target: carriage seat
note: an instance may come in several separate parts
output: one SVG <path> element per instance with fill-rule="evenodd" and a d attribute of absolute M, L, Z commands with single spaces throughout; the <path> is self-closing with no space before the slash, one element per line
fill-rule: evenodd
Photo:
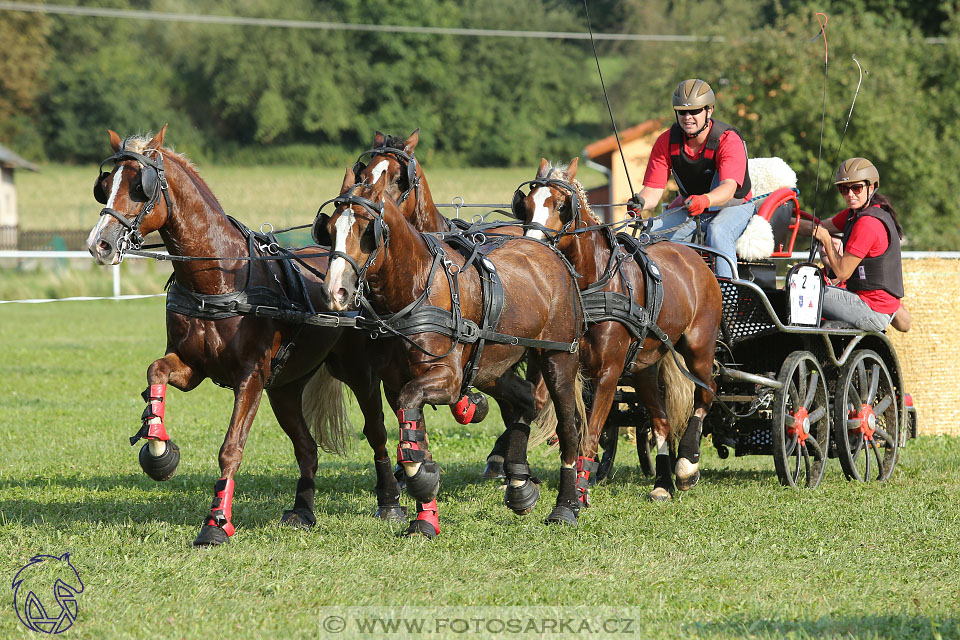
<path fill-rule="evenodd" d="M 737 255 L 747 262 L 765 260 L 771 257 L 790 257 L 799 227 L 796 222 L 791 223 L 796 217 L 799 206 L 797 199 L 796 174 L 780 157 L 750 159 L 748 164 L 753 193 L 757 194 L 753 200 L 759 202 L 756 215 L 752 218 L 737 242 Z"/>

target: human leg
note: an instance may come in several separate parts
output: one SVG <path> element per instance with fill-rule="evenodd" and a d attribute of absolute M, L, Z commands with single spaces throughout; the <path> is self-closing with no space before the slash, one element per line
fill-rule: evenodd
<path fill-rule="evenodd" d="M 743 232 L 755 210 L 755 203 L 743 203 L 743 204 L 724 208 L 719 210 L 707 225 L 706 234 L 706 244 L 729 258 L 736 264 L 736 241 Z M 729 278 L 733 276 L 732 270 L 726 260 L 718 259 L 716 269 L 717 276 Z"/>
<path fill-rule="evenodd" d="M 822 313 L 823 317 L 829 320 L 839 320 L 850 324 L 860 329 L 871 331 L 883 331 L 890 323 L 891 315 L 878 312 L 871 309 L 856 293 L 837 287 L 830 286 L 824 290 Z"/>

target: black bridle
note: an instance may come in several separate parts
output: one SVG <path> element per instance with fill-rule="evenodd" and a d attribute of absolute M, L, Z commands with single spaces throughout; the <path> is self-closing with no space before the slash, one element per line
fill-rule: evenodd
<path fill-rule="evenodd" d="M 542 225 L 525 225 L 540 231 L 555 241 L 560 237 L 570 232 L 579 219 L 581 209 L 581 205 L 576 187 L 568 181 L 552 178 L 538 178 L 521 183 L 516 189 L 511 203 L 510 215 L 520 221 L 525 222 L 526 217 L 523 210 L 523 200 L 538 187 L 552 186 L 564 192 L 570 197 L 571 218 L 563 225 L 559 231 L 547 228 Z M 523 193 L 522 188 L 527 185 L 531 185 L 527 195 Z"/>
<path fill-rule="evenodd" d="M 94 196 L 99 203 L 107 205 L 108 199 L 102 183 L 116 168 L 108 172 L 103 170 L 104 165 L 111 162 L 115 164 L 128 160 L 136 160 L 140 166 L 140 188 L 147 200 L 138 213 L 135 219 L 131 221 L 122 214 L 110 207 L 105 207 L 100 211 L 100 216 L 108 215 L 114 218 L 125 227 L 127 231 L 118 239 L 117 248 L 121 262 L 127 249 L 139 249 L 143 243 L 143 236 L 140 232 L 141 225 L 146 216 L 155 208 L 162 194 L 168 209 L 172 207 L 161 152 L 156 150 L 156 160 L 145 155 L 125 149 L 126 141 L 124 141 L 124 148 L 99 163 L 99 175 L 94 186 Z"/>
<path fill-rule="evenodd" d="M 412 154 L 408 154 L 404 150 L 392 147 L 379 147 L 362 152 L 352 167 L 357 182 L 363 181 L 361 174 L 368 165 L 362 161 L 364 156 L 393 155 L 402 166 L 406 168 L 407 188 L 396 200 L 397 205 L 401 205 L 412 191 L 419 202 L 419 194 L 420 178 L 417 173 L 418 162 Z"/>
<path fill-rule="evenodd" d="M 378 203 L 352 193 L 358 186 L 369 186 L 361 184 L 354 184 L 347 192 L 325 202 L 320 206 L 312 230 L 312 237 L 317 243 L 331 248 L 329 259 L 331 264 L 336 257 L 343 258 L 351 267 L 358 276 L 354 301 L 355 306 L 359 306 L 363 291 L 366 286 L 366 278 L 367 272 L 375 263 L 380 254 L 385 251 L 389 243 L 389 227 L 383 217 L 383 201 Z M 362 206 L 372 218 L 374 247 L 364 264 L 360 266 L 352 257 L 345 253 L 334 249 L 330 235 L 327 229 L 331 216 L 322 211 L 331 202 L 335 207 L 349 210 L 355 204 Z"/>

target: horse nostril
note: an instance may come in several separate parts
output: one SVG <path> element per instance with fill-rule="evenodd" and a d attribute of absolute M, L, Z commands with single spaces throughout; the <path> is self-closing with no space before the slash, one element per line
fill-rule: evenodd
<path fill-rule="evenodd" d="M 102 255 L 109 255 L 112 251 L 112 245 L 105 241 L 100 241 L 97 245 L 98 254 L 99 253 Z"/>

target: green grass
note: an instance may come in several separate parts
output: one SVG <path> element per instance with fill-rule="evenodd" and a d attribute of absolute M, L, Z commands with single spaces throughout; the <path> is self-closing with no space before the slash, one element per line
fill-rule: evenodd
<path fill-rule="evenodd" d="M 210 502 L 217 456 L 232 405 L 232 393 L 207 383 L 189 394 L 170 390 L 166 422 L 183 455 L 176 477 L 158 484 L 143 475 L 127 439 L 139 427 L 146 367 L 164 351 L 162 299 L 0 306 L 0 576 L 9 580 L 32 555 L 70 553 L 85 583 L 77 624 L 67 632 L 71 638 L 142 637 L 320 637 L 318 607 L 480 605 L 498 607 L 525 605 L 609 607 L 633 622 L 634 638 L 959 638 L 960 494 L 960 438 L 930 437 L 911 442 L 887 485 L 847 483 L 833 460 L 821 487 L 813 491 L 781 489 L 769 458 L 718 459 L 706 441 L 701 485 L 665 506 L 643 500 L 652 482 L 641 476 L 624 441 L 613 479 L 593 491 L 594 507 L 582 513 L 578 529 L 547 528 L 542 522 L 556 498 L 557 452 L 541 448 L 530 452 L 531 465 L 544 480 L 542 500 L 530 516 L 517 518 L 505 509 L 499 487 L 474 481 L 499 427 L 495 414 L 481 425 L 459 426 L 445 410 L 426 412 L 433 450 L 444 469 L 440 499 L 443 532 L 433 543 L 395 538 L 396 527 L 375 521 L 371 456 L 362 439 L 345 459 L 322 456 L 318 480 L 316 529 L 296 532 L 276 526 L 282 511 L 291 507 L 297 472 L 291 448 L 265 402 L 250 435 L 237 481 L 232 544 L 199 551 L 190 547 Z M 0 600 L 0 637 L 27 637 L 14 613 L 11 589 Z"/>

